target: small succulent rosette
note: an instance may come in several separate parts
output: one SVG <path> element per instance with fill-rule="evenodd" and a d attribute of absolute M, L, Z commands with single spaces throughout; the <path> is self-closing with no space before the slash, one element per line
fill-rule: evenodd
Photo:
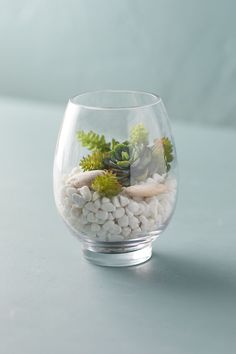
<path fill-rule="evenodd" d="M 149 133 L 142 122 L 131 128 L 128 141 L 118 141 L 114 138 L 110 141 L 106 140 L 105 136 L 92 131 L 78 131 L 75 138 L 81 146 L 87 149 L 88 153 L 80 160 L 79 165 L 73 168 L 71 172 L 63 177 L 59 200 L 60 210 L 67 224 L 78 234 L 82 237 L 87 237 L 101 241 L 121 241 L 139 238 L 148 234 L 157 236 L 167 224 L 174 208 L 176 197 L 177 183 L 175 175 L 172 171 L 172 166 L 175 162 L 175 153 L 171 138 L 166 136 L 149 141 Z"/>

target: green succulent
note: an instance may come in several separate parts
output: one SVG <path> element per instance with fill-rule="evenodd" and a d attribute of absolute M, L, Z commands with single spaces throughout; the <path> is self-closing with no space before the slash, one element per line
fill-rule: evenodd
<path fill-rule="evenodd" d="M 104 163 L 103 161 L 106 155 L 106 153 L 103 153 L 99 151 L 94 151 L 93 153 L 82 158 L 80 162 L 80 167 L 81 167 L 83 171 L 98 170 L 103 169 L 104 167 Z"/>
<path fill-rule="evenodd" d="M 123 142 L 125 143 L 115 145 L 114 148 L 104 160 L 104 162 L 105 168 L 115 173 L 119 181 L 122 185 L 128 186 L 129 184 L 130 169 L 130 165 L 132 161 L 132 156 L 131 147 L 126 143 L 128 142 Z"/>
<path fill-rule="evenodd" d="M 169 171 L 171 166 L 171 162 L 172 162 L 174 158 L 173 153 L 173 146 L 169 138 L 168 137 L 164 137 L 160 139 L 156 139 L 152 148 L 153 156 L 153 165 L 156 165 L 156 169 L 158 173 L 162 174 Z"/>
<path fill-rule="evenodd" d="M 132 178 L 131 182 L 135 181 L 142 181 L 146 179 L 150 174 L 150 170 L 149 172 L 151 162 L 152 160 L 152 150 L 148 146 L 142 145 L 140 146 L 135 148 L 135 153 L 137 157 L 133 163 L 132 164 L 131 163 L 130 174 Z"/>
<path fill-rule="evenodd" d="M 173 153 L 173 146 L 169 138 L 168 137 L 164 137 L 163 136 L 162 141 L 164 152 L 164 156 L 167 168 L 167 170 L 168 172 L 171 166 L 170 163 L 172 162 L 174 158 Z"/>
<path fill-rule="evenodd" d="M 110 171 L 106 171 L 103 175 L 97 176 L 93 181 L 91 186 L 93 190 L 98 192 L 101 196 L 104 196 L 109 198 L 115 196 L 120 193 L 122 188 L 115 174 L 114 174 Z"/>
<path fill-rule="evenodd" d="M 140 123 L 136 125 L 131 129 L 130 136 L 130 143 L 134 145 L 138 144 L 142 144 L 147 145 L 148 143 L 148 132 L 143 123 Z"/>
<path fill-rule="evenodd" d="M 148 165 L 150 164 L 152 156 L 152 152 L 150 148 L 146 146 L 142 145 L 137 146 L 129 145 L 126 142 L 122 144 L 118 144 L 112 152 L 104 160 L 104 164 L 107 169 L 115 173 L 119 182 L 124 186 L 129 186 L 133 180 L 142 180 L 146 178 L 148 174 Z"/>

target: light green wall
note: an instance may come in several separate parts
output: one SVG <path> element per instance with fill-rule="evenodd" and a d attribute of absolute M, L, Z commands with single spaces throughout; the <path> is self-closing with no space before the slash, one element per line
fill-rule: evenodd
<path fill-rule="evenodd" d="M 101 88 L 124 88 L 145 90 L 157 92 L 163 97 L 171 117 L 181 119 L 222 123 L 236 126 L 235 110 L 236 106 L 236 26 L 235 22 L 236 4 L 235 0 L 208 0 L 202 1 L 188 0 L 34 0 L 6 0 L 0 2 L 0 94 L 13 95 L 52 101 L 66 102 L 68 97 L 82 91 Z"/>

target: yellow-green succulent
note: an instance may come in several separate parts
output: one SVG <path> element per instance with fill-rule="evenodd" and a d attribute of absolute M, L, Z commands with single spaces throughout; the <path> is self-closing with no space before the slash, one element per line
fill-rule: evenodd
<path fill-rule="evenodd" d="M 93 181 L 91 186 L 93 190 L 98 192 L 101 195 L 109 198 L 115 196 L 120 193 L 122 188 L 117 179 L 116 175 L 109 171 L 106 171 L 103 175 L 97 176 Z"/>
<path fill-rule="evenodd" d="M 143 123 L 140 123 L 136 125 L 131 129 L 130 136 L 130 143 L 134 145 L 137 144 L 142 144 L 147 145 L 148 143 L 148 132 Z"/>
<path fill-rule="evenodd" d="M 80 167 L 81 167 L 83 171 L 98 170 L 102 169 L 104 168 L 104 164 L 103 161 L 106 155 L 106 154 L 99 151 L 94 151 L 93 153 L 82 158 L 80 162 Z"/>

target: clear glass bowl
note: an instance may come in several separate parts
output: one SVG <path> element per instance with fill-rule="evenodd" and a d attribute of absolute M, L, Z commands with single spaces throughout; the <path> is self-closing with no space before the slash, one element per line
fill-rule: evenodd
<path fill-rule="evenodd" d="M 141 263 L 149 259 L 152 253 L 152 243 L 167 226 L 175 208 L 177 189 L 177 163 L 175 147 L 171 132 L 168 116 L 161 98 L 153 94 L 142 92 L 105 90 L 84 93 L 70 99 L 66 109 L 55 153 L 54 168 L 54 193 L 57 209 L 68 227 L 82 242 L 84 257 L 97 264 L 107 266 L 127 266 Z"/>

